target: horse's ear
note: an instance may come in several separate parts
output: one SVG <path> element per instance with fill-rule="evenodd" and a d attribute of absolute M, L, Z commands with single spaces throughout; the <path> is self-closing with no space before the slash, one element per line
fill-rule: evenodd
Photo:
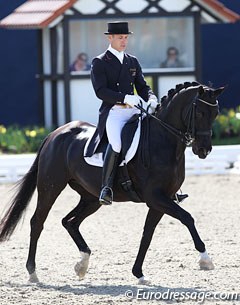
<path fill-rule="evenodd" d="M 219 96 L 221 93 L 222 95 L 222 93 L 225 89 L 227 86 L 223 86 L 219 88 L 214 90 L 213 91 L 215 97 Z"/>
<path fill-rule="evenodd" d="M 204 89 L 203 86 L 199 86 L 198 92 L 200 96 L 201 95 L 204 93 Z"/>

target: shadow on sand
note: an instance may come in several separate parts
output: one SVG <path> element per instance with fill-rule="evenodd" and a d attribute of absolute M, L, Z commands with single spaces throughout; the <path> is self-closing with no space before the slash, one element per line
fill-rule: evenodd
<path fill-rule="evenodd" d="M 7 282 L 2 284 L 10 288 L 27 289 L 34 287 L 34 291 L 37 289 L 47 291 L 57 291 L 63 294 L 84 295 L 93 295 L 113 297 L 113 298 L 117 297 L 126 298 L 126 300 L 134 299 L 139 300 L 160 300 L 168 303 L 183 301 L 195 301 L 202 302 L 207 299 L 212 299 L 214 295 L 218 295 L 215 292 L 198 288 L 182 287 L 177 287 L 173 288 L 156 285 L 142 286 L 144 285 L 104 285 L 82 284 L 80 283 L 72 285 L 56 285 L 40 283 L 34 284 L 24 284 L 20 285 Z"/>

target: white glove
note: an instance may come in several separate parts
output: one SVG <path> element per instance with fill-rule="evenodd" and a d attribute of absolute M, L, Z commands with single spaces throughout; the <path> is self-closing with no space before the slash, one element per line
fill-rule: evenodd
<path fill-rule="evenodd" d="M 126 95 L 124 99 L 124 104 L 128 104 L 129 106 L 133 107 L 138 105 L 140 101 L 139 97 L 136 95 Z"/>
<path fill-rule="evenodd" d="M 149 111 L 148 109 L 148 111 L 150 114 L 154 113 L 156 108 L 158 104 L 158 101 L 156 96 L 154 95 L 152 95 L 149 99 L 147 103 Z"/>

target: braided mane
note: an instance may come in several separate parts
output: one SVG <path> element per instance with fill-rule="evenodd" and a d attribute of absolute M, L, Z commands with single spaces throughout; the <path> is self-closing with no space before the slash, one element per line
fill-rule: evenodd
<path fill-rule="evenodd" d="M 175 88 L 173 90 L 173 88 L 168 91 L 168 95 L 164 96 L 161 98 L 161 102 L 160 104 L 164 106 L 172 99 L 175 94 L 180 92 L 182 89 L 186 89 L 192 86 L 200 86 L 201 84 L 195 81 L 191 82 L 185 82 L 182 84 L 177 84 Z"/>

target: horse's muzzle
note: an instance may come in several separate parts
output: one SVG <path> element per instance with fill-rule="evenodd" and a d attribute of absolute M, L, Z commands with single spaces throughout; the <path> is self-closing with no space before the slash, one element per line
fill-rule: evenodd
<path fill-rule="evenodd" d="M 212 149 L 212 148 L 207 149 L 203 147 L 199 147 L 199 148 L 195 146 L 193 146 L 192 149 L 193 152 L 196 156 L 197 154 L 200 159 L 205 159 L 210 153 Z"/>

